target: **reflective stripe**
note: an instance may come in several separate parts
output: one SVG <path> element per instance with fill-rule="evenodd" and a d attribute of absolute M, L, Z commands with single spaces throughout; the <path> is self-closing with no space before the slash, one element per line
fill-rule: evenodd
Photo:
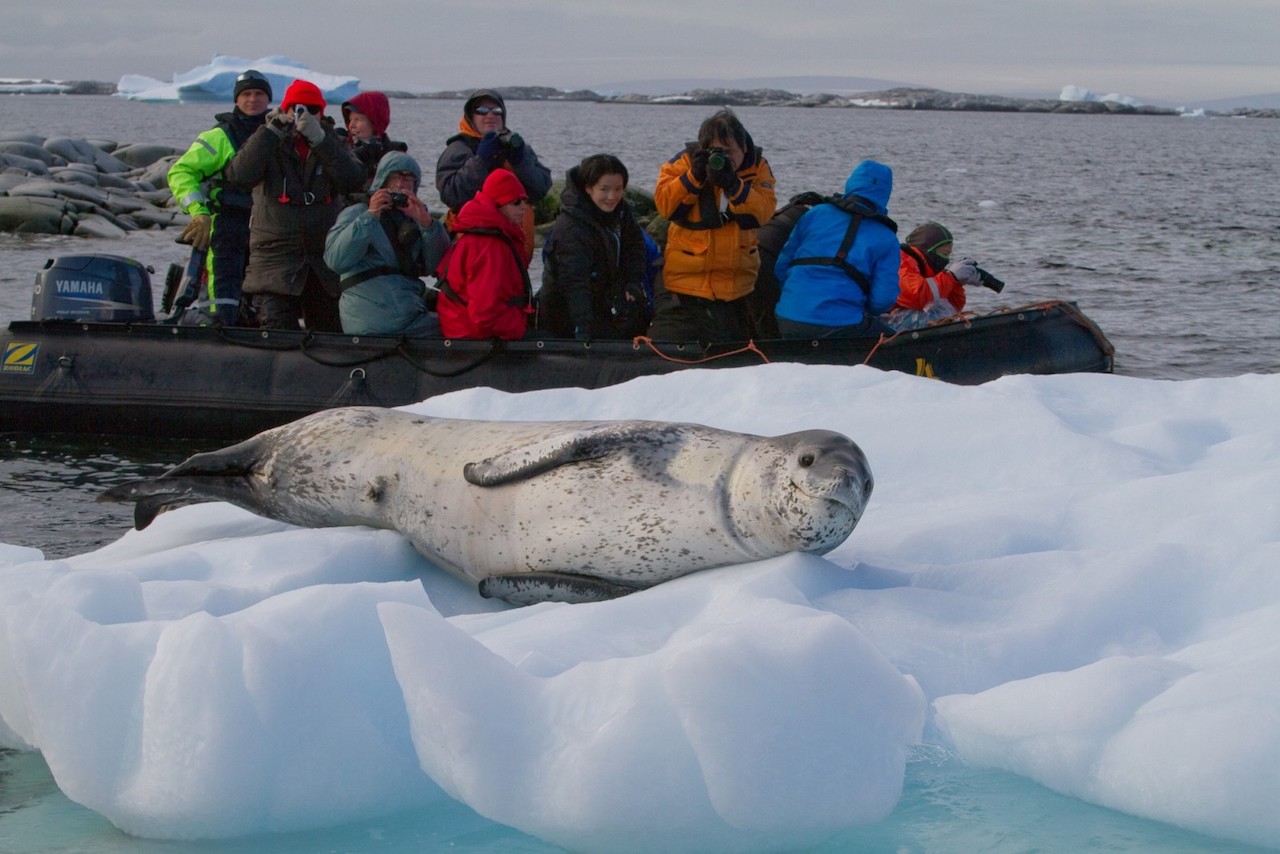
<path fill-rule="evenodd" d="M 215 149 L 203 136 L 199 136 L 196 141 L 207 150 L 209 154 L 215 155 L 218 153 Z"/>
<path fill-rule="evenodd" d="M 941 299 L 941 295 L 939 289 L 936 279 L 932 277 L 927 277 L 925 280 L 931 292 L 934 301 Z"/>

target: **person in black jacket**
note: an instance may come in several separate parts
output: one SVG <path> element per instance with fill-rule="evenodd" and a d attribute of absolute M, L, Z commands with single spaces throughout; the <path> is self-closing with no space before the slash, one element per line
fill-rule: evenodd
<path fill-rule="evenodd" d="M 544 245 L 544 270 L 538 310 L 539 331 L 552 336 L 582 340 L 603 339 L 627 339 L 644 333 L 651 317 L 643 285 L 647 261 L 643 233 L 623 195 L 629 178 L 625 165 L 614 155 L 596 153 L 568 171 L 560 212 Z"/>

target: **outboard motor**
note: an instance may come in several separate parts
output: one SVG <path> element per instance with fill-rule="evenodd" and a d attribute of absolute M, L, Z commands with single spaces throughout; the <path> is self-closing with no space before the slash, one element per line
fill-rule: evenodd
<path fill-rule="evenodd" d="M 150 321 L 154 319 L 150 274 L 153 270 L 132 259 L 106 254 L 65 256 L 47 261 L 44 269 L 37 275 L 32 303 L 32 320 L 65 320 L 99 322 Z"/>

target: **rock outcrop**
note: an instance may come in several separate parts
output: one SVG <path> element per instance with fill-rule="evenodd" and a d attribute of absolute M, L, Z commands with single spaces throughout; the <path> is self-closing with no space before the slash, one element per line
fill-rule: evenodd
<path fill-rule="evenodd" d="M 92 141 L 62 137 L 46 138 L 30 134 L 0 133 L 0 231 L 29 234 L 56 234 L 101 237 L 121 237 L 133 230 L 185 225 L 188 218 L 176 208 L 166 182 L 169 167 L 183 152 L 170 147 L 144 144 L 120 147 L 109 141 Z"/>

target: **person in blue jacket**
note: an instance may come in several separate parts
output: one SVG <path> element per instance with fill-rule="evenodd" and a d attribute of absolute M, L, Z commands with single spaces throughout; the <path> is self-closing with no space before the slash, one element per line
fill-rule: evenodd
<path fill-rule="evenodd" d="M 450 242 L 443 225 L 432 217 L 417 195 L 421 180 L 421 167 L 409 154 L 394 150 L 381 157 L 371 183 L 372 192 L 367 204 L 355 204 L 344 209 L 325 240 L 324 262 L 340 277 L 339 315 L 344 334 L 420 336 L 440 336 L 440 323 L 430 306 L 422 276 L 434 273 Z"/>
<path fill-rule="evenodd" d="M 799 219 L 777 258 L 775 272 L 783 287 L 774 312 L 783 338 L 863 337 L 894 333 L 878 316 L 895 304 L 899 294 L 898 274 L 900 255 L 896 224 L 887 216 L 892 184 L 892 169 L 881 163 L 865 159 L 849 174 L 842 197 L 814 206 Z"/>

